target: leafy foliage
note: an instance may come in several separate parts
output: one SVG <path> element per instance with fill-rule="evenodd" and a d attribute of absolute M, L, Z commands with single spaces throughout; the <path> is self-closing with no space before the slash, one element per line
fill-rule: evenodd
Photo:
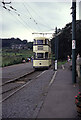
<path fill-rule="evenodd" d="M 61 33 L 62 34 L 58 35 L 58 58 L 62 60 L 67 59 L 67 55 L 70 55 L 71 58 L 72 50 L 72 23 L 68 23 L 67 25 L 66 23 L 65 29 L 64 27 L 61 31 Z M 77 20 L 76 23 L 76 55 L 79 53 L 81 57 L 81 20 Z M 55 53 L 55 38 L 51 40 L 52 51 L 54 55 Z"/>
<path fill-rule="evenodd" d="M 76 96 L 75 97 L 75 103 L 77 106 L 81 106 L 81 93 L 79 92 L 80 93 Z"/>

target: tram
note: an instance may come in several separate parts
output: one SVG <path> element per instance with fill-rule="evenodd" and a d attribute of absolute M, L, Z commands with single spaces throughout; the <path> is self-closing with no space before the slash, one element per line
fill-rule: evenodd
<path fill-rule="evenodd" d="M 51 43 L 49 39 L 45 37 L 36 37 L 33 42 L 33 49 L 34 55 L 33 64 L 33 68 L 37 69 L 40 68 L 49 68 L 51 65 Z"/>

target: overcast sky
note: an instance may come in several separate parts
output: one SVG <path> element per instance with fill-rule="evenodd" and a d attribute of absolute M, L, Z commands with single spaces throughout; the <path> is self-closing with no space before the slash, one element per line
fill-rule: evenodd
<path fill-rule="evenodd" d="M 38 0 L 40 1 L 38 2 L 35 0 L 29 0 L 32 2 L 28 2 L 28 0 L 3 0 L 9 2 L 11 1 L 11 4 L 7 4 L 4 6 L 8 9 L 3 8 L 2 0 L 0 0 L 0 31 L 3 31 L 0 34 L 0 38 L 12 38 L 10 37 L 20 38 L 22 40 L 27 39 L 25 40 L 32 41 L 33 41 L 33 38 L 37 35 L 32 35 L 33 32 L 54 32 L 55 27 L 57 26 L 57 28 L 64 28 L 66 24 L 72 21 L 72 17 L 70 13 L 72 12 L 71 7 L 71 0 L 68 0 L 68 3 L 67 0 L 50 0 L 50 3 L 49 0 L 43 0 L 43 3 L 42 0 Z M 78 3 L 80 2 L 77 2 L 77 20 L 79 19 L 79 10 Z M 13 8 L 13 9 L 9 7 L 12 6 Z M 60 1 L 62 2 L 59 2 Z"/>

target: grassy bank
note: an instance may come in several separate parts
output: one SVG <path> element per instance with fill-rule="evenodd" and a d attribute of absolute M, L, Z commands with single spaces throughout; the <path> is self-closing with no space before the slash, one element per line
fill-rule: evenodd
<path fill-rule="evenodd" d="M 66 60 L 64 61 L 58 61 L 58 65 L 62 65 L 66 63 L 68 61 Z"/>
<path fill-rule="evenodd" d="M 16 64 L 22 63 L 22 61 L 23 57 L 26 61 L 28 59 L 26 58 L 33 56 L 33 54 L 32 50 L 24 50 L 26 49 L 18 50 L 14 50 L 6 48 L 2 50 L 2 67 L 3 67 Z"/>

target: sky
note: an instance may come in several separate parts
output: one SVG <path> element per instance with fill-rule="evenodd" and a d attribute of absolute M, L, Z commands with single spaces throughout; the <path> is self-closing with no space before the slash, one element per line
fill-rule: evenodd
<path fill-rule="evenodd" d="M 34 37 L 39 36 L 41 35 L 33 34 L 32 36 L 32 33 L 41 33 L 39 32 L 50 33 L 48 32 L 52 33 L 55 32 L 55 27 L 60 28 L 60 29 L 64 28 L 66 24 L 71 22 L 72 20 L 72 15 L 70 13 L 73 11 L 70 9 L 72 5 L 70 4 L 72 3 L 71 0 L 38 0 L 0 0 L 0 34 L 0 38 L 10 38 L 12 37 L 17 38 L 21 38 L 19 39 L 24 40 L 33 41 Z M 79 7 L 78 5 L 79 1 L 77 1 L 76 6 L 76 18 L 78 21 L 79 17 Z M 4 8 L 3 7 L 2 1 L 7 2 L 7 3 L 10 2 L 12 3 L 8 4 L 5 5 L 6 9 Z M 52 37 L 52 34 L 48 35 L 45 36 L 47 37 Z M 12 8 L 9 7 L 11 6 Z"/>

